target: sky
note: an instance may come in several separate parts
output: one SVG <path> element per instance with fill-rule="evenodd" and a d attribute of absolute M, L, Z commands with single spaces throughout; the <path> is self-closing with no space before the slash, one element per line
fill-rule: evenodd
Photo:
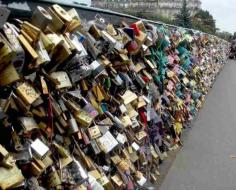
<path fill-rule="evenodd" d="M 212 14 L 216 21 L 217 28 L 219 28 L 219 29 L 233 33 L 236 32 L 236 0 L 201 0 L 202 4 L 202 9 L 207 10 Z"/>

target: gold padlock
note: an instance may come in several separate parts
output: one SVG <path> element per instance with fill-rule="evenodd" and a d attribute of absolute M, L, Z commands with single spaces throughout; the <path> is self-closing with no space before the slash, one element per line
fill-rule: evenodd
<path fill-rule="evenodd" d="M 85 127 L 89 127 L 91 124 L 93 120 L 93 119 L 88 113 L 84 111 L 80 111 L 80 112 L 75 113 L 75 118 L 77 122 L 81 124 L 81 125 Z"/>
<path fill-rule="evenodd" d="M 31 163 L 31 173 L 36 176 L 38 176 L 42 174 L 47 168 L 53 164 L 53 162 L 49 156 L 47 156 L 42 160 L 38 159 L 34 157 L 32 162 Z"/>
<path fill-rule="evenodd" d="M 26 103 L 29 105 L 36 101 L 40 96 L 40 95 L 29 83 L 25 82 L 23 83 L 19 86 L 17 87 L 16 91 L 19 95 L 24 101 Z"/>
<path fill-rule="evenodd" d="M 11 63 L 16 54 L 11 47 L 11 46 L 8 42 L 6 38 L 1 34 L 0 35 L 0 70 L 1 70 L 6 66 Z"/>
<path fill-rule="evenodd" d="M 118 165 L 117 167 L 123 172 L 125 172 L 129 171 L 130 168 L 128 162 L 126 160 L 122 160 Z"/>
<path fill-rule="evenodd" d="M 99 102 L 103 101 L 104 99 L 103 93 L 102 93 L 100 88 L 99 85 L 95 85 L 92 89 L 92 90 L 98 101 Z"/>
<path fill-rule="evenodd" d="M 111 159 L 114 165 L 116 165 L 120 163 L 121 161 L 121 159 L 119 155 L 114 155 L 116 156 L 112 156 Z"/>
<path fill-rule="evenodd" d="M 0 160 L 2 160 L 9 156 L 9 152 L 1 145 L 0 146 Z"/>
<path fill-rule="evenodd" d="M 33 25 L 27 21 L 24 21 L 21 26 L 22 30 L 27 33 L 34 42 L 36 42 L 39 38 L 41 30 L 37 27 Z"/>
<path fill-rule="evenodd" d="M 61 190 L 63 189 L 61 185 L 61 183 L 62 183 L 57 171 L 56 171 L 54 167 L 52 167 L 51 172 L 49 172 L 47 176 L 47 180 L 48 188 L 51 189 Z"/>
<path fill-rule="evenodd" d="M 124 183 L 121 178 L 117 173 L 116 175 L 115 175 L 111 177 L 112 181 L 116 186 L 121 187 L 125 184 Z"/>
<path fill-rule="evenodd" d="M 88 172 L 90 174 L 88 175 L 92 175 L 96 180 L 99 180 L 101 177 L 102 179 L 102 177 L 101 173 L 97 170 L 93 170 Z"/>
<path fill-rule="evenodd" d="M 136 138 L 140 141 L 144 139 L 146 136 L 147 138 L 147 135 L 145 131 L 141 131 L 136 134 Z"/>
<path fill-rule="evenodd" d="M 24 36 L 25 35 L 20 34 L 18 37 L 18 39 L 21 43 L 22 45 L 27 51 L 31 56 L 33 60 L 36 60 L 38 58 L 38 54 L 37 53 L 33 48 L 29 42 L 28 42 Z"/>
<path fill-rule="evenodd" d="M 0 189 L 6 190 L 7 189 L 12 189 L 17 186 L 21 184 L 24 180 L 24 178 L 21 172 L 22 171 L 18 169 L 16 165 L 14 165 L 11 169 L 3 168 L 5 167 L 0 167 Z"/>
<path fill-rule="evenodd" d="M 95 126 L 88 128 L 88 132 L 91 139 L 95 139 L 101 136 L 101 133 L 99 128 L 96 124 Z"/>
<path fill-rule="evenodd" d="M 93 24 L 93 26 L 92 24 L 89 30 L 89 32 L 92 36 L 93 34 L 93 37 L 97 40 L 98 40 L 102 37 L 101 32 L 96 26 L 96 25 Z"/>
<path fill-rule="evenodd" d="M 88 88 L 86 80 L 81 80 L 81 86 L 84 91 L 88 91 Z"/>
<path fill-rule="evenodd" d="M 18 74 L 13 64 L 11 63 L 3 69 L 0 73 L 0 86 L 5 86 L 15 82 L 19 80 L 20 79 Z"/>

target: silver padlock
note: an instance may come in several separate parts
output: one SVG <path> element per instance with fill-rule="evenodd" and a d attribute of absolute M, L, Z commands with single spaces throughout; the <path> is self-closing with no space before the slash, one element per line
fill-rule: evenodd
<path fill-rule="evenodd" d="M 44 157 L 45 159 L 45 157 L 49 151 L 48 145 L 47 147 L 40 139 L 36 139 L 31 145 L 31 149 L 33 154 L 38 158 L 42 160 Z"/>
<path fill-rule="evenodd" d="M 69 135 L 76 133 L 77 133 L 79 132 L 79 128 L 75 119 L 72 114 L 70 114 L 68 120 L 69 131 L 68 132 Z"/>

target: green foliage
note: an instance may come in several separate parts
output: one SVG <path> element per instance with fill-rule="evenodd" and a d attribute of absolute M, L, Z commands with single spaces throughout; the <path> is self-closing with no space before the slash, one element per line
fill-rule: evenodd
<path fill-rule="evenodd" d="M 220 31 L 222 32 L 216 32 L 216 34 L 215 35 L 223 39 L 225 39 L 225 40 L 230 42 L 232 40 L 233 36 L 231 33 L 224 31 Z"/>
<path fill-rule="evenodd" d="M 213 17 L 209 12 L 210 11 L 204 10 L 199 10 L 192 19 L 192 27 L 195 29 L 202 31 L 206 33 L 215 34 L 217 29 L 216 26 L 215 21 Z"/>
<path fill-rule="evenodd" d="M 182 8 L 181 9 L 179 13 L 177 15 L 176 13 L 175 23 L 179 26 L 187 28 L 191 28 L 192 27 L 191 18 L 190 12 L 187 6 L 187 4 L 186 0 L 183 0 Z"/>
<path fill-rule="evenodd" d="M 236 33 L 235 31 L 232 37 L 234 38 L 232 39 L 236 39 Z"/>

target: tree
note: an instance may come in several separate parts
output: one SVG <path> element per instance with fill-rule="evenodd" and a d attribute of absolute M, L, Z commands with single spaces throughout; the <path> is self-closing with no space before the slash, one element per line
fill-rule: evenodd
<path fill-rule="evenodd" d="M 221 38 L 226 40 L 227 41 L 231 41 L 233 37 L 234 36 L 230 33 L 226 31 L 219 31 L 221 32 L 217 32 L 216 35 Z"/>
<path fill-rule="evenodd" d="M 234 39 L 236 39 L 236 33 L 235 31 L 232 37 Z"/>
<path fill-rule="evenodd" d="M 200 9 L 194 16 L 192 19 L 192 22 L 193 28 L 198 29 L 204 32 L 208 33 L 215 34 L 217 29 L 216 27 L 215 20 L 211 14 L 210 15 L 209 11 Z"/>
<path fill-rule="evenodd" d="M 184 0 L 183 1 L 182 7 L 179 13 L 177 15 L 176 13 L 175 20 L 176 24 L 179 26 L 187 28 L 191 28 L 192 27 L 191 20 L 191 15 L 189 10 L 187 6 L 187 2 L 188 1 Z"/>

